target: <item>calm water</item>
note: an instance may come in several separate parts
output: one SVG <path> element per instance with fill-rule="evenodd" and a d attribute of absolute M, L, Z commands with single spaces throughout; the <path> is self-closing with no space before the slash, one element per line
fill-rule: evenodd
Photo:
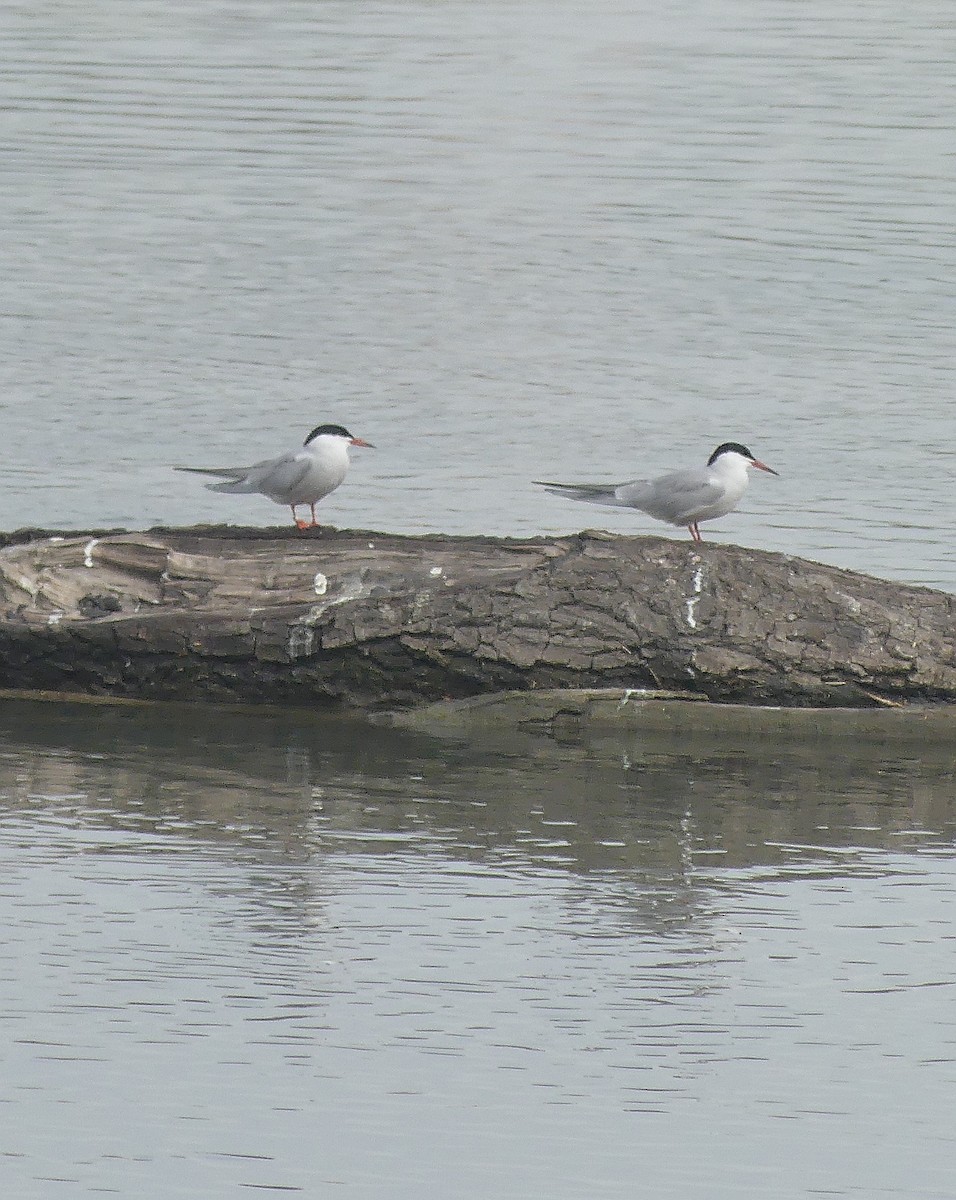
<path fill-rule="evenodd" d="M 359 1197 L 558 1197 L 938 1197 L 956 1192 L 956 1143 L 951 1102 L 956 1081 L 956 799 L 949 755 L 822 764 L 808 751 L 604 740 L 557 749 L 533 742 L 483 750 L 283 716 L 92 709 L 5 703 L 0 710 L 0 1014 L 4 1051 L 0 1177 L 9 1196 L 235 1197 L 247 1191 Z"/>
<path fill-rule="evenodd" d="M 393 2 L 60 2 L 5 7 L 0 75 L 0 295 L 5 467 L 0 523 L 77 526 L 218 520 L 268 524 L 286 517 L 266 500 L 211 496 L 170 464 L 242 462 L 299 440 L 318 420 L 339 419 L 378 445 L 325 508 L 328 521 L 376 528 L 530 534 L 596 525 L 659 532 L 649 519 L 576 506 L 532 489 L 531 478 L 628 478 L 703 459 L 725 437 L 746 441 L 783 476 L 757 480 L 741 514 L 723 520 L 712 536 L 794 552 L 911 581 L 956 587 L 950 532 L 956 520 L 951 448 L 956 440 L 955 156 L 956 34 L 950 1 L 802 0 Z"/>

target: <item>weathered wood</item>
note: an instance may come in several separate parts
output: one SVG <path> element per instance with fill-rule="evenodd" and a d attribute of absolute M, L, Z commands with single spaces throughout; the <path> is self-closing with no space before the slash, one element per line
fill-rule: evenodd
<path fill-rule="evenodd" d="M 75 535 L 21 531 L 0 540 L 0 687 L 57 690 L 124 697 L 226 700 L 382 708 L 510 690 L 562 687 L 656 688 L 737 703 L 854 706 L 892 701 L 956 701 L 956 596 L 908 587 L 782 555 L 711 543 L 594 533 L 527 540 L 431 536 L 403 537 L 369 532 L 203 528 Z"/>

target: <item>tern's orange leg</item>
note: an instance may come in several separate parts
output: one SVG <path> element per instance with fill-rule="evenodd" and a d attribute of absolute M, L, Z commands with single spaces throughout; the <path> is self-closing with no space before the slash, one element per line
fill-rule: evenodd
<path fill-rule="evenodd" d="M 296 505 L 290 505 L 291 508 L 294 522 L 297 528 L 301 530 L 304 529 L 309 528 L 309 524 L 304 520 L 298 518 L 296 514 Z"/>
<path fill-rule="evenodd" d="M 693 540 L 700 543 L 702 540 L 697 523 L 695 522 L 689 525 L 688 528 Z"/>
<path fill-rule="evenodd" d="M 313 528 L 318 527 L 318 523 L 316 518 L 315 509 L 315 501 L 310 504 L 312 518 L 311 527 Z"/>

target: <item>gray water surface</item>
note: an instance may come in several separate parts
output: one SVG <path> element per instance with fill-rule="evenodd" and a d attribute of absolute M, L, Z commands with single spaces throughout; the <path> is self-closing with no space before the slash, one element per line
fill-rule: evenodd
<path fill-rule="evenodd" d="M 538 534 L 590 526 L 659 533 L 649 518 L 574 505 L 533 489 L 531 479 L 632 478 L 703 460 L 720 440 L 743 440 L 782 475 L 757 479 L 740 512 L 708 528 L 707 536 L 796 553 L 913 582 L 956 587 L 952 552 L 956 301 L 955 23 L 945 0 L 893 5 L 871 0 L 705 0 L 698 4 L 564 0 L 177 3 L 61 2 L 5 7 L 0 85 L 0 361 L 4 430 L 0 524 L 80 527 L 229 520 L 268 524 L 288 517 L 265 499 L 213 496 L 170 466 L 242 463 L 294 443 L 321 420 L 340 420 L 380 448 L 362 455 L 346 485 L 323 505 L 326 521 L 385 530 Z"/>
<path fill-rule="evenodd" d="M 6 1194 L 27 1200 L 94 1195 L 224 1198 L 255 1192 L 368 1198 L 593 1197 L 952 1197 L 956 1184 L 951 1098 L 956 1081 L 956 899 L 954 773 L 948 754 L 825 762 L 814 750 L 606 739 L 558 747 L 540 740 L 482 749 L 288 714 L 229 714 L 207 709 L 110 710 L 5 702 L 0 709 L 0 1022 L 3 1050 L 0 1176 Z"/>

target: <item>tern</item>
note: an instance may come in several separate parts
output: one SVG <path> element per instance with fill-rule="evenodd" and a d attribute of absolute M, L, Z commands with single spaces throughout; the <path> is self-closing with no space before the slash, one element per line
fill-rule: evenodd
<path fill-rule="evenodd" d="M 256 493 L 265 495 L 276 503 L 290 507 L 297 529 L 316 528 L 315 504 L 338 487 L 343 482 L 350 463 L 348 450 L 350 446 L 373 448 L 371 444 L 353 435 L 340 424 L 323 424 L 312 430 L 301 447 L 247 467 L 220 468 L 177 467 L 176 470 L 223 478 L 223 482 L 206 484 L 209 490 L 225 493 Z M 311 522 L 297 518 L 296 509 L 307 504 L 311 511 Z"/>
<path fill-rule="evenodd" d="M 686 526 L 695 542 L 703 541 L 697 523 L 721 517 L 735 509 L 748 486 L 751 467 L 776 475 L 776 471 L 756 458 L 745 445 L 728 441 L 718 446 L 708 460 L 706 467 L 676 470 L 651 481 L 637 480 L 619 484 L 561 484 L 544 481 L 534 481 L 555 494 L 579 501 L 640 510 L 659 520 L 678 526 Z"/>

